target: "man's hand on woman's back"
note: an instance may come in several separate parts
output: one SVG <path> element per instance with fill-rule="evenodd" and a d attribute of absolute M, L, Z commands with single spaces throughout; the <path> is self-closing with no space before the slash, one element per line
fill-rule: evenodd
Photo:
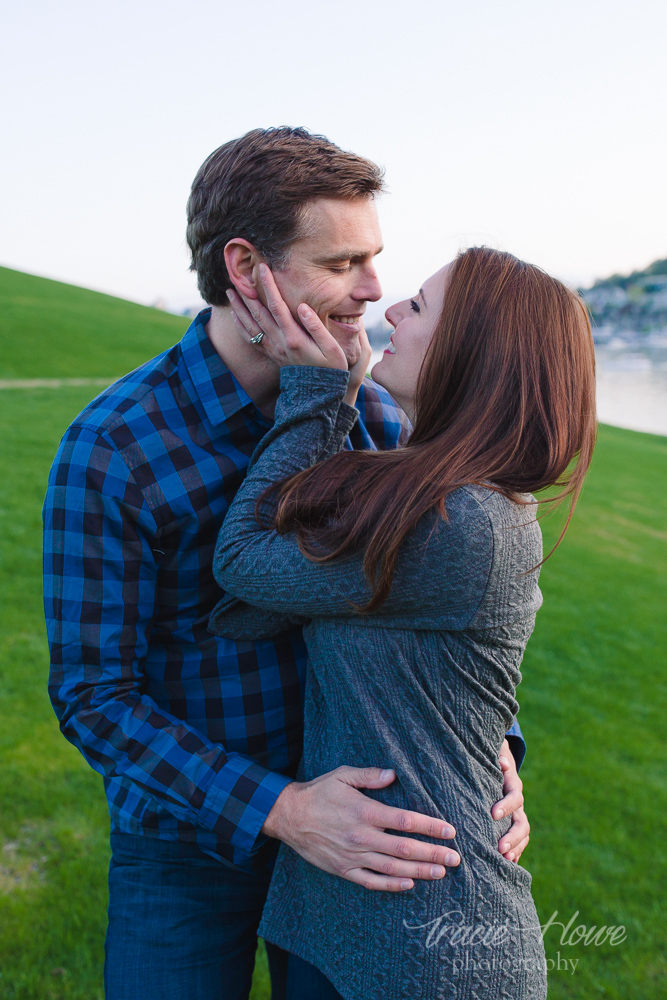
<path fill-rule="evenodd" d="M 433 880 L 444 877 L 447 868 L 460 864 L 460 854 L 447 846 L 410 839 L 406 834 L 422 834 L 439 841 L 456 837 L 454 826 L 440 819 L 388 806 L 364 795 L 361 789 L 386 787 L 396 779 L 395 771 L 388 769 L 342 766 L 309 782 L 293 782 L 282 791 L 262 828 L 262 833 L 285 842 L 314 866 L 373 890 L 405 891 L 414 887 L 414 879 Z M 523 807 L 523 786 L 507 740 L 501 748 L 500 766 L 504 774 L 504 797 L 492 807 L 492 816 L 496 821 L 511 813 L 513 824 L 498 844 L 500 853 L 510 861 L 517 861 L 528 843 L 530 828 Z M 391 835 L 390 830 L 397 830 L 402 836 Z"/>
<path fill-rule="evenodd" d="M 412 889 L 415 879 L 441 879 L 446 873 L 446 866 L 457 866 L 461 858 L 456 851 L 445 846 L 410 839 L 405 834 L 422 834 L 439 840 L 452 838 L 457 834 L 452 825 L 440 819 L 388 806 L 363 794 L 362 788 L 384 788 L 397 778 L 393 770 L 342 766 L 309 782 L 293 782 L 282 791 L 261 831 L 285 842 L 309 862 L 323 870 L 374 890 L 401 891 Z M 397 830 L 405 836 L 393 836 L 388 830 Z"/>

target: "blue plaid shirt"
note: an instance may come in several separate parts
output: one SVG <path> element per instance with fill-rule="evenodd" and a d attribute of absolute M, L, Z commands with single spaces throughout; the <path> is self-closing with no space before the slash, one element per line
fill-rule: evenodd
<path fill-rule="evenodd" d="M 275 845 L 259 832 L 278 795 L 295 775 L 302 747 L 302 695 L 307 653 L 299 628 L 268 640 L 236 642 L 208 634 L 207 617 L 221 594 L 211 571 L 216 536 L 226 512 L 245 475 L 252 451 L 270 426 L 212 347 L 205 330 L 210 310 L 198 315 L 180 343 L 119 381 L 93 400 L 66 431 L 53 465 L 45 501 L 44 606 L 51 652 L 50 696 L 63 733 L 104 778 L 112 830 L 192 843 L 213 857 L 252 871 L 269 865 Z M 361 415 L 347 446 L 362 449 L 392 449 L 405 438 L 404 417 L 384 390 L 366 380 L 357 403 Z M 515 723 L 514 755 L 523 757 L 523 743 Z"/>

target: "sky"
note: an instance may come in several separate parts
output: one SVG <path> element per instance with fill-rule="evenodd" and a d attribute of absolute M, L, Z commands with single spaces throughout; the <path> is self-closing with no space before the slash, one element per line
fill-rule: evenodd
<path fill-rule="evenodd" d="M 411 293 L 464 245 L 483 243 L 508 250 L 575 284 L 641 267 L 667 255 L 667 4 L 662 0 L 494 0 L 343 1 L 323 4 L 299 0 L 241 2 L 121 0 L 105 5 L 75 0 L 24 1 L 2 14 L 3 57 L 0 68 L 4 154 L 0 163 L 0 264 L 151 304 L 160 299 L 176 310 L 199 301 L 184 242 L 185 205 L 193 177 L 204 158 L 219 145 L 255 127 L 299 124 L 383 165 L 389 190 L 378 204 L 386 248 L 377 263 L 385 294 L 382 305 Z"/>

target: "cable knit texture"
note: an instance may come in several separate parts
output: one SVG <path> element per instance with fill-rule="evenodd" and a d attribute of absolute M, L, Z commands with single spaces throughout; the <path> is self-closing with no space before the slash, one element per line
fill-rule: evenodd
<path fill-rule="evenodd" d="M 424 517 L 402 548 L 392 591 L 386 603 L 374 615 L 358 615 L 351 605 L 367 602 L 370 592 L 359 555 L 319 566 L 302 556 L 294 537 L 262 529 L 254 517 L 255 506 L 265 487 L 340 450 L 357 412 L 342 402 L 348 379 L 347 372 L 301 367 L 283 368 L 275 425 L 258 447 L 249 473 L 227 515 L 218 540 L 213 569 L 225 595 L 211 617 L 210 630 L 239 639 L 272 634 L 294 621 L 304 622 L 310 660 L 305 703 L 304 751 L 299 778 L 306 781 L 342 765 L 393 767 L 398 775 L 392 786 L 366 794 L 389 805 L 440 817 L 456 826 L 455 846 L 463 861 L 441 881 L 416 881 L 413 890 L 398 894 L 370 891 L 313 867 L 283 843 L 280 850 L 259 934 L 317 966 L 346 1000 L 541 1000 L 547 995 L 545 954 L 528 871 L 502 858 L 496 845 L 511 821 L 492 821 L 490 808 L 502 795 L 503 776 L 497 761 L 504 736 L 518 709 L 515 695 L 521 660 L 541 599 L 535 566 L 542 558 L 541 534 L 531 506 L 521 506 L 482 486 L 461 487 L 446 499 L 447 521 L 434 512 Z"/>

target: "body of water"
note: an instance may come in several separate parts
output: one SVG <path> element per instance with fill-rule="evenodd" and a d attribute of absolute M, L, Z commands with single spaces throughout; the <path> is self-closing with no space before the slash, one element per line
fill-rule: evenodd
<path fill-rule="evenodd" d="M 597 362 L 597 400 L 599 420 L 604 423 L 639 431 L 667 435 L 667 347 L 630 347 L 625 344 L 612 348 L 598 348 L 596 352 Z M 373 350 L 372 365 L 382 357 L 382 350 Z"/>

